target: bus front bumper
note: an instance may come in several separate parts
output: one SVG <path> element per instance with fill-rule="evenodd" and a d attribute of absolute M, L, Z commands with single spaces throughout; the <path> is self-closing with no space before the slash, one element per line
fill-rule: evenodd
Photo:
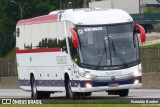
<path fill-rule="evenodd" d="M 102 86 L 96 87 L 76 87 L 78 88 L 74 90 L 77 92 L 92 92 L 105 91 L 116 90 L 129 89 L 137 89 L 142 87 L 142 83 L 137 83 L 139 84 L 132 84 L 120 85 L 117 87 Z"/>

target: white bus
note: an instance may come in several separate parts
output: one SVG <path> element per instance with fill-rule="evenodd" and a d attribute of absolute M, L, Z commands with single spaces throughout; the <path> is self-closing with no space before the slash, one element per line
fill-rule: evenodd
<path fill-rule="evenodd" d="M 16 26 L 16 52 L 18 73 L 20 88 L 27 91 L 31 91 L 31 98 L 49 98 L 51 93 L 60 92 L 66 91 L 66 98 L 73 98 L 83 96 L 90 96 L 92 92 L 105 91 L 109 94 L 118 95 L 123 97 L 128 95 L 129 89 L 134 88 L 140 88 L 142 85 L 142 71 L 140 59 L 139 42 L 137 32 L 139 29 L 141 42 L 145 42 L 145 32 L 142 26 L 134 24 L 133 20 L 129 14 L 121 10 L 115 9 L 99 9 L 88 8 L 84 9 L 71 9 L 51 12 L 50 14 L 29 19 L 19 21 Z"/>

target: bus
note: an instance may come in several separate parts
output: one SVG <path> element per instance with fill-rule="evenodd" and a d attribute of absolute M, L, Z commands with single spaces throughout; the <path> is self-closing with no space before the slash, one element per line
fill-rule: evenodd
<path fill-rule="evenodd" d="M 66 97 L 71 99 L 76 98 L 83 96 L 90 96 L 93 92 L 106 91 L 110 95 L 118 95 L 122 97 L 128 96 L 129 89 L 138 88 L 142 87 L 142 70 L 140 58 L 139 41 L 144 42 L 146 38 L 144 29 L 141 25 L 135 24 L 132 18 L 129 14 L 122 10 L 116 9 L 104 9 L 87 8 L 83 9 L 71 9 L 55 11 L 51 12 L 47 15 L 40 16 L 28 19 L 18 21 L 16 27 L 16 54 L 18 74 L 20 88 L 26 91 L 31 91 L 31 98 L 39 99 L 44 98 L 49 98 L 51 93 L 62 92 L 66 92 Z"/>

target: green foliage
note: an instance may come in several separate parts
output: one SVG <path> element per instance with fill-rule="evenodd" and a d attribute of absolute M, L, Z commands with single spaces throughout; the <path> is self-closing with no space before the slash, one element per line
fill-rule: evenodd
<path fill-rule="evenodd" d="M 15 38 L 13 34 L 14 33 L 16 24 L 18 20 L 20 20 L 21 16 L 20 18 L 21 13 L 20 12 L 20 8 L 17 4 L 13 3 L 9 0 L 0 0 L 0 57 L 4 56 L 4 55 L 12 49 L 15 45 Z M 47 14 L 51 11 L 58 9 L 59 9 L 59 0 L 14 0 L 17 2 L 20 4 L 21 4 L 23 11 L 23 17 L 24 19 L 33 17 L 41 15 Z"/>
<path fill-rule="evenodd" d="M 158 27 L 157 29 L 157 33 L 158 31 L 160 34 L 160 27 Z"/>
<path fill-rule="evenodd" d="M 160 3 L 160 0 L 155 0 L 159 3 Z"/>
<path fill-rule="evenodd" d="M 17 21 L 21 19 L 21 13 L 19 5 L 10 1 L 11 0 L 0 0 L 0 57 L 2 57 L 8 52 L 15 46 L 15 38 L 13 34 L 14 34 Z M 20 4 L 22 8 L 23 18 L 24 19 L 30 18 L 42 15 L 45 15 L 52 11 L 57 10 L 65 9 L 68 8 L 68 2 L 72 2 L 72 7 L 75 8 L 79 8 L 83 7 L 84 4 L 86 8 L 86 4 L 91 0 L 13 0 L 16 2 Z"/>
<path fill-rule="evenodd" d="M 14 58 L 16 55 L 15 48 L 13 48 L 6 54 L 5 54 L 4 58 Z"/>
<path fill-rule="evenodd" d="M 149 8 L 148 6 L 144 12 L 145 13 L 157 13 L 157 11 L 155 7 L 153 6 L 149 6 Z"/>

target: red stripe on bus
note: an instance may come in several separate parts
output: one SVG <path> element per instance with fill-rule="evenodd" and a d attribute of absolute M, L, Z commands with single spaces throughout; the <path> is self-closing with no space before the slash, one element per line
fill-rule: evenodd
<path fill-rule="evenodd" d="M 31 49 L 23 50 L 19 50 L 17 47 L 16 49 L 16 53 L 20 54 L 23 53 L 35 53 L 48 52 L 60 52 L 61 50 L 61 48 L 47 48 L 35 49 Z"/>
<path fill-rule="evenodd" d="M 17 26 L 25 25 L 34 24 L 47 23 L 51 22 L 58 21 L 58 14 L 53 14 L 51 15 L 46 15 L 33 18 L 29 19 L 23 20 L 18 21 Z"/>

